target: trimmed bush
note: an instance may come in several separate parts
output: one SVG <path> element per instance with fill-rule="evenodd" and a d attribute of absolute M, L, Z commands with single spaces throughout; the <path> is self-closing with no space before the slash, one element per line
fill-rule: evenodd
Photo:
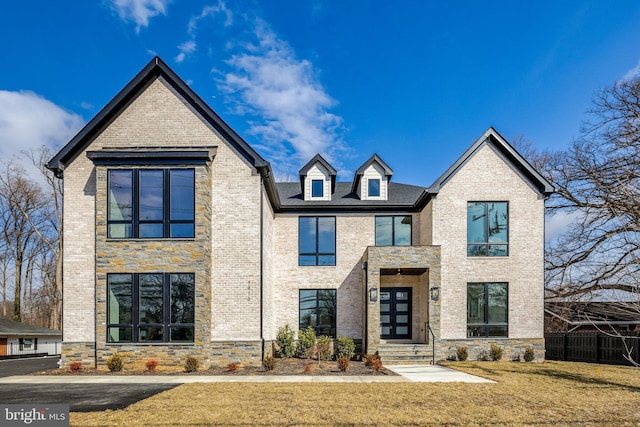
<path fill-rule="evenodd" d="M 199 368 L 200 363 L 198 359 L 194 356 L 188 356 L 186 359 L 184 368 L 186 373 L 187 372 L 194 372 L 198 370 Z"/>
<path fill-rule="evenodd" d="M 354 357 L 355 353 L 355 344 L 353 339 L 349 337 L 341 336 L 343 335 L 338 335 L 337 340 L 337 354 L 338 358 L 343 357 L 350 359 Z"/>
<path fill-rule="evenodd" d="M 68 366 L 69 371 L 72 373 L 78 373 L 82 371 L 83 370 L 83 366 L 81 362 L 70 362 Z"/>
<path fill-rule="evenodd" d="M 456 349 L 456 356 L 458 361 L 465 361 L 468 359 L 468 355 L 467 346 L 463 346 L 465 345 L 461 346 Z"/>
<path fill-rule="evenodd" d="M 262 364 L 266 371 L 272 371 L 275 369 L 277 362 L 276 357 L 275 359 L 272 355 L 268 355 L 264 357 Z"/>
<path fill-rule="evenodd" d="M 379 353 L 378 354 L 377 350 L 375 354 L 365 354 L 364 356 L 364 360 L 365 366 L 371 367 L 374 360 L 380 360 Z"/>
<path fill-rule="evenodd" d="M 340 357 L 338 357 L 337 362 L 338 367 L 340 370 L 340 371 L 344 372 L 348 370 L 349 364 L 350 359 L 346 357 L 342 356 Z"/>
<path fill-rule="evenodd" d="M 154 372 L 157 366 L 158 366 L 158 362 L 156 360 L 150 359 L 145 362 L 145 366 L 148 372 Z"/>
<path fill-rule="evenodd" d="M 316 343 L 316 337 L 315 330 L 310 326 L 305 330 L 299 330 L 298 332 L 297 353 L 298 357 L 305 358 L 312 358 L 314 355 L 313 349 Z"/>
<path fill-rule="evenodd" d="M 316 354 L 319 360 L 331 360 L 332 356 L 332 339 L 328 336 L 322 335 L 317 339 L 316 350 Z"/>
<path fill-rule="evenodd" d="M 239 363 L 232 362 L 227 364 L 226 369 L 227 372 L 236 372 L 238 371 L 240 366 Z"/>
<path fill-rule="evenodd" d="M 372 359 L 370 367 L 376 372 L 379 372 L 382 368 L 383 366 L 381 360 L 378 358 L 374 358 L 376 359 Z"/>
<path fill-rule="evenodd" d="M 496 344 L 491 344 L 489 354 L 490 359 L 493 361 L 499 361 L 502 359 L 503 355 L 503 348 L 500 346 Z"/>
<path fill-rule="evenodd" d="M 279 328 L 277 333 L 276 340 L 280 357 L 289 358 L 293 356 L 295 351 L 295 333 L 289 326 L 288 324 L 283 327 Z"/>
<path fill-rule="evenodd" d="M 118 372 L 122 371 L 123 367 L 123 357 L 116 351 L 112 356 L 106 359 L 106 364 L 108 368 L 111 372 Z"/>
<path fill-rule="evenodd" d="M 533 346 L 529 346 L 525 348 L 524 357 L 525 362 L 530 362 L 534 360 L 535 358 L 535 351 Z"/>

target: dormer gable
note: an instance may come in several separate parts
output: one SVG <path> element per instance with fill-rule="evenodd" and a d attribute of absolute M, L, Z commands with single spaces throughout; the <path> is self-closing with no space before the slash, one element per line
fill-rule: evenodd
<path fill-rule="evenodd" d="M 371 157 L 356 171 L 351 191 L 355 194 L 362 200 L 388 200 L 388 184 L 394 171 L 376 154 Z"/>
<path fill-rule="evenodd" d="M 331 197 L 335 190 L 335 185 L 337 173 L 336 169 L 331 166 L 320 154 L 317 154 L 299 171 L 302 193 L 304 201 L 330 201 Z"/>

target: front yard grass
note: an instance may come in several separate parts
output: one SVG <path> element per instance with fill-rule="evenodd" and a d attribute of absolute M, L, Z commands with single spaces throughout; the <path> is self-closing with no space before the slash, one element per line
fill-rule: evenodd
<path fill-rule="evenodd" d="M 436 383 L 375 383 L 369 384 L 341 383 L 228 383 L 186 384 L 132 405 L 124 410 L 89 413 L 71 413 L 71 425 L 84 426 L 120 425 L 124 426 L 289 425 L 431 425 L 465 426 L 484 425 L 586 426 L 605 425 L 619 426 L 640 424 L 640 370 L 636 368 L 564 362 L 525 363 L 505 362 L 465 362 L 449 364 L 453 368 L 494 380 L 496 384 Z"/>

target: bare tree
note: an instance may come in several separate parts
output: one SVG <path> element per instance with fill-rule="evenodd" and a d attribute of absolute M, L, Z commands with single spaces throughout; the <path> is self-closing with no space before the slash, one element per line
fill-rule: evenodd
<path fill-rule="evenodd" d="M 569 150 L 545 157 L 542 169 L 558 191 L 548 205 L 548 214 L 565 216 L 571 222 L 565 232 L 549 246 L 546 254 L 547 292 L 550 297 L 570 297 L 609 294 L 621 298 L 636 297 L 640 278 L 640 79 L 629 81 L 621 81 L 595 94 L 590 112 L 592 120 L 585 124 L 580 137 Z"/>

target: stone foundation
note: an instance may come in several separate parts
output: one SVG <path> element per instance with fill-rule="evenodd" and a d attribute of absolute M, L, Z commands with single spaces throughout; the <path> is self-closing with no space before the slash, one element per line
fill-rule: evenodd
<path fill-rule="evenodd" d="M 503 354 L 502 361 L 511 361 L 520 354 L 520 361 L 524 361 L 523 357 L 526 347 L 533 346 L 535 354 L 534 362 L 541 362 L 545 360 L 545 343 L 544 338 L 528 339 L 484 339 L 452 340 L 442 340 L 436 344 L 436 360 L 445 360 L 450 357 L 455 356 L 457 348 L 461 346 L 467 346 L 468 358 L 469 361 L 477 360 L 479 355 L 482 350 L 489 352 L 491 344 L 495 344 L 503 347 Z"/>

